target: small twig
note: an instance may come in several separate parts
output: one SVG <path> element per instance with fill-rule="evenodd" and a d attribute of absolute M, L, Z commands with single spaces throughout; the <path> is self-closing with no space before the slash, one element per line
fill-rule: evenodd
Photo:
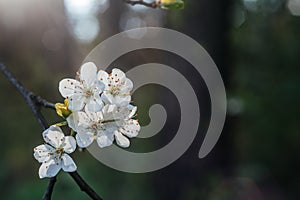
<path fill-rule="evenodd" d="M 137 5 L 141 5 L 152 8 L 157 8 L 158 6 L 159 5 L 155 2 L 157 1 L 154 1 L 149 3 L 142 0 L 124 0 L 124 2 L 133 6 Z"/>
<path fill-rule="evenodd" d="M 33 113 L 35 117 L 39 122 L 43 129 L 44 130 L 48 128 L 48 124 L 46 120 L 41 112 L 41 107 L 55 109 L 55 105 L 53 103 L 49 102 L 42 98 L 27 90 L 14 76 L 6 67 L 4 64 L 0 63 L 0 69 L 6 77 L 12 84 L 21 94 L 30 108 Z M 92 200 L 102 200 L 97 194 L 83 179 L 76 171 L 74 172 L 69 173 L 76 183 L 78 184 L 82 191 L 86 192 L 86 194 L 90 196 Z M 54 186 L 56 182 L 56 177 L 51 177 L 50 180 L 43 197 L 43 200 L 50 200 L 53 192 Z"/>
<path fill-rule="evenodd" d="M 31 96 L 33 99 L 38 105 L 46 108 L 50 108 L 55 110 L 55 104 L 52 103 L 47 101 L 39 96 L 33 95 Z"/>

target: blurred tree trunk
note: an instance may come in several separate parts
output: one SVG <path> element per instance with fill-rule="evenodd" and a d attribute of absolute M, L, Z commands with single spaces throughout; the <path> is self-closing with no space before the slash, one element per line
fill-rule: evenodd
<path fill-rule="evenodd" d="M 198 153 L 204 137 L 201 133 L 206 131 L 200 125 L 199 131 L 195 140 L 187 152 L 178 160 L 170 166 L 155 173 L 155 183 L 159 199 L 208 199 L 212 191 L 216 184 L 221 183 L 222 179 L 230 175 L 232 170 L 231 166 L 232 162 L 231 146 L 229 138 L 233 138 L 228 134 L 229 126 L 226 125 L 217 144 L 209 155 L 202 159 L 198 159 Z M 230 0 L 224 0 L 220 1 L 216 0 L 187 0 L 185 9 L 179 13 L 175 20 L 171 18 L 168 22 L 167 27 L 183 32 L 197 41 L 206 49 L 218 67 L 226 86 L 227 86 L 229 77 L 229 52 L 228 40 L 229 20 L 229 16 Z M 202 113 L 210 104 L 206 102 L 201 107 L 201 121 L 210 119 L 209 111 L 205 113 Z M 196 92 L 201 95 L 203 89 L 199 87 Z M 212 183 L 212 180 L 216 180 L 217 183 Z M 227 118 L 226 124 L 231 120 Z M 191 66 L 182 66 L 186 68 Z"/>

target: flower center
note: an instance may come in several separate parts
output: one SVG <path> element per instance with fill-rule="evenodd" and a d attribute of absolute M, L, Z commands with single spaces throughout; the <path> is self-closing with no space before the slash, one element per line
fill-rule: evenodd
<path fill-rule="evenodd" d="M 96 123 L 94 123 L 91 125 L 92 129 L 98 129 L 98 124 Z"/>
<path fill-rule="evenodd" d="M 114 85 L 113 85 L 110 90 L 110 94 L 112 94 L 114 96 L 118 95 L 120 92 L 120 88 L 118 86 Z"/>
<path fill-rule="evenodd" d="M 85 93 L 86 96 L 89 97 L 92 95 L 92 91 L 90 90 L 86 90 Z"/>
<path fill-rule="evenodd" d="M 62 147 L 58 147 L 57 149 L 56 147 L 55 153 L 59 155 L 60 157 L 64 152 L 64 148 Z"/>

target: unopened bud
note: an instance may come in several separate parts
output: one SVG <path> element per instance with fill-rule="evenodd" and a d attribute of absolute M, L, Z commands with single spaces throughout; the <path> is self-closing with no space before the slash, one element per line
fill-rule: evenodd
<path fill-rule="evenodd" d="M 60 103 L 56 103 L 55 106 L 56 111 L 58 115 L 64 118 L 67 118 L 72 112 L 72 111 L 68 109 L 69 103 L 68 104 L 68 99 L 65 99 L 64 102 L 64 104 Z"/>
<path fill-rule="evenodd" d="M 162 8 L 165 9 L 183 9 L 184 7 L 184 1 L 182 0 L 156 0 L 157 5 Z"/>

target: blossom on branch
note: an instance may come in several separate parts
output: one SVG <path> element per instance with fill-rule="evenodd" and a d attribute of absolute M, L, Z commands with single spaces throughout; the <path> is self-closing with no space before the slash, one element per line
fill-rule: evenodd
<path fill-rule="evenodd" d="M 103 103 L 101 97 L 100 99 L 100 94 L 104 88 L 104 84 L 100 82 L 97 78 L 97 68 L 93 62 L 89 62 L 84 64 L 83 64 L 80 70 L 79 77 L 79 81 L 70 78 L 64 79 L 59 83 L 59 90 L 62 96 L 69 100 L 69 106 L 68 108 L 72 111 L 80 111 L 86 106 L 89 111 L 97 112 L 103 107 Z"/>
<path fill-rule="evenodd" d="M 130 103 L 131 99 L 130 92 L 133 88 L 133 84 L 131 80 L 127 78 L 124 72 L 118 69 L 113 69 L 111 74 L 109 74 L 101 69 L 98 73 L 98 78 L 105 86 L 105 88 L 101 96 L 104 102 L 108 104 L 114 104 L 120 106 L 126 106 Z"/>
<path fill-rule="evenodd" d="M 137 136 L 140 130 L 140 126 L 138 122 L 134 117 L 136 116 L 137 107 L 130 104 L 131 98 L 130 92 L 133 88 L 133 84 L 131 80 L 127 78 L 124 72 L 118 69 L 113 69 L 111 75 L 102 70 L 99 71 L 94 63 L 89 62 L 82 65 L 79 75 L 79 81 L 71 78 L 61 80 L 59 84 L 59 90 L 61 94 L 65 99 L 64 103 L 56 103 L 55 107 L 57 114 L 67 120 L 52 126 L 43 132 L 43 137 L 46 143 L 38 146 L 34 150 L 34 156 L 41 164 L 39 171 L 40 178 L 49 177 L 54 177 L 62 169 L 67 172 L 71 172 L 76 171 L 77 167 L 73 160 L 68 154 L 74 152 L 77 145 L 82 148 L 86 148 L 96 141 L 99 147 L 102 148 L 112 145 L 114 141 L 121 147 L 129 147 L 130 143 L 129 139 Z M 71 128 L 71 136 L 65 136 L 60 127 L 67 125 Z"/>
<path fill-rule="evenodd" d="M 130 105 L 125 107 L 119 107 L 115 105 L 106 104 L 100 112 L 91 112 L 86 109 L 85 112 L 75 112 L 70 115 L 67 119 L 69 127 L 78 133 L 76 135 L 76 140 L 79 147 L 85 148 L 92 144 L 92 142 L 96 140 L 99 147 L 103 148 L 104 147 L 112 145 L 115 138 L 117 143 L 120 147 L 127 147 L 131 144 L 128 138 L 136 137 L 140 129 L 140 126 L 137 120 L 132 119 L 136 111 L 136 107 Z M 123 136 L 125 135 L 128 137 Z"/>
<path fill-rule="evenodd" d="M 72 172 L 76 171 L 77 167 L 73 160 L 68 154 L 74 152 L 76 148 L 76 143 L 75 139 L 71 136 L 65 136 L 60 128 L 53 125 L 42 133 L 45 143 L 34 148 L 34 157 L 38 162 L 42 163 L 39 169 L 39 177 L 42 178 L 48 177 L 52 177 L 56 176 L 58 172 L 62 169 L 67 172 Z"/>

